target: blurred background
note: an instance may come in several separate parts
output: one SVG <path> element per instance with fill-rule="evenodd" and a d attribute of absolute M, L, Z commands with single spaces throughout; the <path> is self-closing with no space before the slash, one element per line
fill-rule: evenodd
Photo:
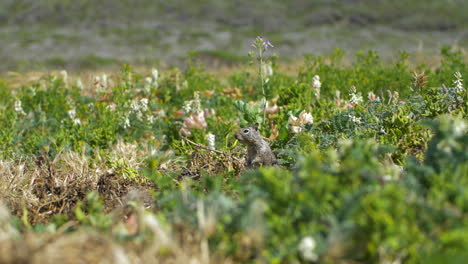
<path fill-rule="evenodd" d="M 189 52 L 195 49 L 198 58 L 204 61 L 207 67 L 223 64 L 230 65 L 246 62 L 251 41 L 258 35 L 265 35 L 275 46 L 274 51 L 283 61 L 293 61 L 301 58 L 304 54 L 328 54 L 338 47 L 350 55 L 359 50 L 374 50 L 379 52 L 383 58 L 393 58 L 400 50 L 425 56 L 437 56 L 441 47 L 445 45 L 460 47 L 463 51 L 468 45 L 468 0 L 339 0 L 242 0 L 230 1 L 206 0 L 0 0 L 0 71 L 22 71 L 56 69 L 82 70 L 118 67 L 123 63 L 138 65 L 179 65 L 185 61 Z"/>

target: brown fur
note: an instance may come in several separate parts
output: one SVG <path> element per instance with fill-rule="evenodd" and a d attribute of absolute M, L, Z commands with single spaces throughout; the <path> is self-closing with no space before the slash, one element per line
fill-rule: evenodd
<path fill-rule="evenodd" d="M 235 134 L 235 137 L 241 142 L 247 145 L 247 167 L 273 166 L 277 164 L 276 158 L 273 153 L 269 145 L 258 132 L 258 124 L 255 124 L 248 127 L 239 129 Z"/>

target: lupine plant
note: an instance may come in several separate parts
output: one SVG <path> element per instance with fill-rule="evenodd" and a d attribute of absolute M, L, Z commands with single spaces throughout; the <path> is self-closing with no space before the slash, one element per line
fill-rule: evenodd
<path fill-rule="evenodd" d="M 267 75 L 272 75 L 271 65 L 267 64 L 267 60 L 266 53 L 268 49 L 274 47 L 269 40 L 261 36 L 257 36 L 255 40 L 252 45 L 255 51 L 249 53 L 249 57 L 256 57 L 258 64 L 258 72 L 260 80 L 260 83 L 262 91 L 261 108 L 263 109 L 264 121 L 266 118 L 266 113 L 267 103 L 265 89 L 266 79 Z"/>

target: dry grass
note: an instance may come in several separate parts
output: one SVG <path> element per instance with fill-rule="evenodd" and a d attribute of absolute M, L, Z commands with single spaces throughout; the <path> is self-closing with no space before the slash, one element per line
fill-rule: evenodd
<path fill-rule="evenodd" d="M 122 204 L 122 198 L 132 190 L 145 190 L 154 188 L 154 185 L 137 175 L 133 178 L 125 177 L 113 169 L 103 157 L 99 156 L 91 162 L 91 158 L 85 155 L 69 151 L 59 153 L 52 161 L 45 155 L 30 160 L 14 161 L 0 161 L 0 181 L 7 184 L 0 185 L 0 200 L 4 201 L 14 215 L 22 216 L 26 213 L 30 224 L 47 222 L 51 216 L 59 214 L 72 216 L 77 202 L 83 200 L 88 192 L 97 190 L 101 196 L 108 211 Z M 126 166 L 139 170 L 143 164 L 139 154 L 135 145 L 119 142 L 109 150 L 110 159 L 125 160 Z"/>
<path fill-rule="evenodd" d="M 22 73 L 18 72 L 0 72 L 0 78 L 8 82 L 10 87 L 15 88 L 34 83 L 39 81 L 45 77 L 51 75 L 60 76 L 61 69 L 46 71 L 34 71 Z M 231 65 L 227 64 L 202 64 L 209 73 L 219 80 L 224 80 L 234 72 L 242 71 L 246 71 L 254 74 L 257 68 L 244 64 Z M 75 81 L 76 79 L 80 78 L 84 85 L 92 87 L 95 77 L 106 73 L 111 79 L 119 76 L 119 71 L 114 69 L 104 70 L 99 71 L 89 71 L 69 72 L 69 80 Z M 442 56 L 438 54 L 432 55 L 428 55 L 421 52 L 416 52 L 409 58 L 409 66 L 414 69 L 419 65 L 423 64 L 431 69 L 437 69 L 441 64 Z M 304 59 L 298 59 L 286 62 L 282 61 L 278 63 L 278 67 L 277 71 L 287 75 L 296 75 L 304 63 Z M 145 76 L 151 76 L 151 69 L 146 66 L 134 66 L 135 72 L 141 73 Z M 342 66 L 351 66 L 353 61 L 353 56 L 346 55 L 342 59 Z M 462 48 L 455 46 L 453 47 L 458 48 L 462 53 L 466 61 L 468 61 L 468 52 Z M 166 65 L 161 65 L 162 76 L 170 68 Z"/>
<path fill-rule="evenodd" d="M 215 221 L 203 208 L 203 204 L 199 204 L 198 215 L 200 226 L 194 229 L 183 225 L 164 226 L 149 208 L 154 200 L 147 191 L 156 187 L 150 183 L 125 179 L 108 167 L 105 161 L 98 158 L 93 165 L 87 156 L 72 152 L 59 153 L 53 161 L 43 157 L 37 160 L 9 161 L 0 161 L 0 181 L 7 183 L 0 185 L 0 263 L 178 263 L 232 263 L 221 252 L 209 253 L 207 238 L 208 230 L 212 230 Z M 98 191 L 106 207 L 106 212 L 113 218 L 110 232 L 101 233 L 95 230 L 84 227 L 74 220 L 73 214 L 77 203 L 83 200 L 88 192 Z M 141 154 L 133 144 L 120 142 L 111 149 L 112 158 L 126 159 L 129 165 L 139 169 L 142 165 Z M 58 214 L 67 215 L 72 219 L 57 230 L 49 232 L 31 231 L 27 226 L 39 223 L 47 223 L 51 217 Z M 211 169 L 224 168 L 229 161 L 207 152 L 197 152 L 189 163 L 195 163 L 209 159 L 208 163 L 217 164 Z M 23 221 L 22 229 L 12 226 L 14 215 Z M 137 235 L 142 238 L 119 239 L 123 237 L 131 237 Z M 189 164 L 186 171 L 191 171 Z"/>
<path fill-rule="evenodd" d="M 21 236 L 9 223 L 12 219 L 5 206 L 0 203 L 0 263 L 29 263 L 33 264 L 38 263 L 116 263 L 120 264 L 135 263 L 233 263 L 219 253 L 210 253 L 207 244 L 207 238 L 201 226 L 199 230 L 192 231 L 179 229 L 177 234 L 161 224 L 154 215 L 146 212 L 141 207 L 132 214 L 127 220 L 116 223 L 112 234 L 104 234 L 82 228 L 71 233 L 67 232 L 68 225 L 53 233 L 42 233 L 25 231 Z M 138 234 L 143 234 L 142 239 L 118 242 L 115 238 L 119 233 L 128 233 L 138 229 Z M 202 215 L 198 217 L 206 217 Z"/>
<path fill-rule="evenodd" d="M 142 149 L 131 143 L 118 142 L 102 155 L 97 154 L 92 158 L 83 154 L 70 151 L 65 151 L 58 154 L 51 160 L 44 155 L 26 160 L 12 161 L 0 161 L 0 181 L 6 184 L 0 185 L 0 263 L 188 263 L 234 263 L 225 257 L 223 245 L 219 245 L 216 252 L 210 252 L 208 245 L 208 238 L 215 228 L 216 220 L 209 209 L 205 210 L 203 202 L 197 204 L 198 229 L 179 223 L 168 226 L 161 223 L 151 208 L 154 199 L 148 192 L 157 188 L 151 183 L 139 177 L 127 178 L 109 164 L 109 160 L 124 161 L 125 165 L 139 171 L 144 167 L 144 157 L 150 156 L 154 149 Z M 161 171 L 177 171 L 181 172 L 174 180 L 182 182 L 186 176 L 195 180 L 199 178 L 202 170 L 213 175 L 227 169 L 239 173 L 243 166 L 242 151 L 236 151 L 232 154 L 219 153 L 196 146 L 187 162 L 171 160 L 160 164 Z M 112 217 L 111 231 L 102 232 L 79 224 L 74 215 L 77 204 L 85 200 L 86 194 L 92 191 L 97 191 L 105 206 L 104 212 Z M 54 215 L 67 215 L 70 220 L 58 229 L 45 232 L 32 231 L 31 227 L 38 223 L 47 224 Z M 21 220 L 22 224 L 20 228 L 12 226 L 14 217 Z M 251 245 L 247 240 L 246 249 L 250 249 Z"/>

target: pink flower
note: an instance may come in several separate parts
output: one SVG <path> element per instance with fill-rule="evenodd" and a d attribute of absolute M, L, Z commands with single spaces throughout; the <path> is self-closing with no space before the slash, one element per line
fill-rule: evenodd
<path fill-rule="evenodd" d="M 347 100 L 343 106 L 344 109 L 353 108 L 356 106 L 348 101 Z"/>
<path fill-rule="evenodd" d="M 183 125 L 184 127 L 189 128 L 195 128 L 197 125 L 194 120 L 190 117 L 186 117 L 188 118 L 185 118 Z"/>
<path fill-rule="evenodd" d="M 280 108 L 276 104 L 272 106 L 267 106 L 265 109 L 265 113 L 268 115 L 274 114 L 278 113 Z"/>
<path fill-rule="evenodd" d="M 203 129 L 207 127 L 207 124 L 205 118 L 204 112 L 200 112 L 196 115 L 192 115 L 192 117 L 196 124 L 195 128 Z"/>
<path fill-rule="evenodd" d="M 215 115 L 216 113 L 214 109 L 204 109 L 204 116 L 207 117 Z"/>
<path fill-rule="evenodd" d="M 377 96 L 376 96 L 372 91 L 368 93 L 368 99 L 371 101 L 380 101 L 380 98 Z"/>
<path fill-rule="evenodd" d="M 186 129 L 188 128 L 182 127 L 179 131 L 180 134 L 187 137 L 191 135 L 191 134 L 190 130 Z"/>
<path fill-rule="evenodd" d="M 110 111 L 115 111 L 116 109 L 116 104 L 114 102 L 110 102 L 108 106 L 105 108 L 112 110 Z"/>
<path fill-rule="evenodd" d="M 202 111 L 196 114 L 193 114 L 185 118 L 181 130 L 179 131 L 182 135 L 186 135 L 187 136 L 191 135 L 191 130 L 194 129 L 201 129 L 203 130 L 207 128 L 207 124 L 205 118 L 205 113 Z"/>

